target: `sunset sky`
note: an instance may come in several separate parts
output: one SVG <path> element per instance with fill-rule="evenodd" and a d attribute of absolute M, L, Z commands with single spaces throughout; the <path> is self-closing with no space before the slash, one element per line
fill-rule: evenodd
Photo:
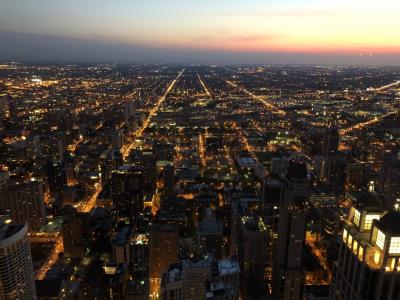
<path fill-rule="evenodd" d="M 169 0 L 118 0 L 114 1 L 96 0 L 0 0 L 0 35 L 7 44 L 0 45 L 0 58 L 6 59 L 15 57 L 20 59 L 39 58 L 44 59 L 46 55 L 52 59 L 57 59 L 57 55 L 67 57 L 72 60 L 81 49 L 81 59 L 88 57 L 92 47 L 97 59 L 118 60 L 118 53 L 123 61 L 139 59 L 170 60 L 177 60 L 183 56 L 185 60 L 217 62 L 224 52 L 228 58 L 237 55 L 238 60 L 248 57 L 253 53 L 265 62 L 282 63 L 286 56 L 291 62 L 295 62 L 294 55 L 299 54 L 299 63 L 303 63 L 301 57 L 328 56 L 339 63 L 347 57 L 358 57 L 361 63 L 381 63 L 400 64 L 400 0 L 394 0 L 255 0 Z M 98 49 L 101 44 L 107 51 L 100 53 Z M 59 45 L 70 45 L 70 50 Z M 35 47 L 35 39 L 41 43 Z"/>

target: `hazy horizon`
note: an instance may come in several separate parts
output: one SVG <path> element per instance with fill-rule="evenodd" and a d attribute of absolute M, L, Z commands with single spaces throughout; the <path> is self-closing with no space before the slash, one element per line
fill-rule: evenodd
<path fill-rule="evenodd" d="M 393 0 L 380 1 L 376 0 L 364 0 L 361 5 L 358 0 L 338 0 L 334 3 L 311 0 L 285 0 L 275 3 L 258 0 L 223 0 L 219 1 L 205 0 L 193 2 L 175 0 L 168 2 L 156 0 L 150 2 L 121 0 L 111 2 L 100 0 L 77 1 L 43 0 L 32 2 L 28 0 L 0 0 L 0 61 L 58 62 L 95 63 L 107 62 L 130 63 L 231 64 L 301 64 L 350 65 L 400 65 L 400 39 L 394 39 L 400 26 L 400 20 L 396 17 L 400 11 L 400 2 Z"/>

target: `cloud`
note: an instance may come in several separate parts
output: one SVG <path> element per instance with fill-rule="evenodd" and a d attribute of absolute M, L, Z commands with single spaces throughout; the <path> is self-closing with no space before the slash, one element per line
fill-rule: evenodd
<path fill-rule="evenodd" d="M 298 9 L 277 10 L 265 11 L 241 11 L 221 12 L 216 15 L 222 17 L 311 17 L 326 16 L 336 14 L 332 10 L 316 9 L 303 9 L 298 8 Z"/>
<path fill-rule="evenodd" d="M 268 41 L 278 39 L 284 37 L 285 35 L 277 33 L 259 34 L 248 34 L 236 35 L 232 35 L 225 33 L 219 34 L 215 33 L 217 34 L 207 34 L 198 36 L 193 39 L 196 41 L 204 41 L 211 42 L 209 41 L 242 42 L 249 42 Z"/>
<path fill-rule="evenodd" d="M 233 36 L 226 38 L 226 40 L 238 42 L 243 42 L 262 41 L 268 41 L 273 40 L 284 37 L 286 35 L 275 33 L 271 33 L 269 34 L 265 34 L 243 35 Z"/>

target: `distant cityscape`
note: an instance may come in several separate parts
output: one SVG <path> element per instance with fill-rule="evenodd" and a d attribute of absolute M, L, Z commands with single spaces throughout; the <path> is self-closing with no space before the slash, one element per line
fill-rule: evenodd
<path fill-rule="evenodd" d="M 220 300 L 307 299 L 400 300 L 400 67 L 281 65 L 63 64 L 36 64 L 5 62 L 0 65 L 0 299 Z"/>

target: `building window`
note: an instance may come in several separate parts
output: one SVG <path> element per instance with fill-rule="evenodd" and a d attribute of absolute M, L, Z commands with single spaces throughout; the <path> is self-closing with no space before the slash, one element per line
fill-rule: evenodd
<path fill-rule="evenodd" d="M 354 215 L 353 221 L 355 225 L 359 226 L 360 224 L 360 217 L 361 215 L 359 211 L 357 210 L 355 210 Z"/>
<path fill-rule="evenodd" d="M 380 256 L 381 256 L 379 252 L 377 250 L 374 254 L 374 262 L 377 266 L 379 264 L 380 260 Z"/>
<path fill-rule="evenodd" d="M 354 240 L 353 247 L 353 253 L 356 254 L 357 254 L 358 243 L 357 240 Z"/>
<path fill-rule="evenodd" d="M 385 234 L 381 231 L 378 228 L 378 231 L 376 241 L 376 245 L 382 250 L 384 249 L 385 241 Z"/>
<path fill-rule="evenodd" d="M 360 260 L 363 260 L 364 248 L 360 247 L 359 249 L 358 256 Z"/>
<path fill-rule="evenodd" d="M 343 231 L 343 240 L 345 243 L 348 235 L 348 232 L 345 228 Z"/>
<path fill-rule="evenodd" d="M 350 234 L 348 240 L 347 244 L 350 249 L 351 249 L 353 240 L 353 238 Z"/>
<path fill-rule="evenodd" d="M 400 237 L 392 237 L 391 240 L 389 249 L 389 253 L 392 254 L 400 254 Z"/>
<path fill-rule="evenodd" d="M 377 219 L 378 220 L 379 220 L 381 216 L 379 215 L 366 215 L 364 226 L 364 230 L 370 230 L 372 227 L 373 220 Z"/>

